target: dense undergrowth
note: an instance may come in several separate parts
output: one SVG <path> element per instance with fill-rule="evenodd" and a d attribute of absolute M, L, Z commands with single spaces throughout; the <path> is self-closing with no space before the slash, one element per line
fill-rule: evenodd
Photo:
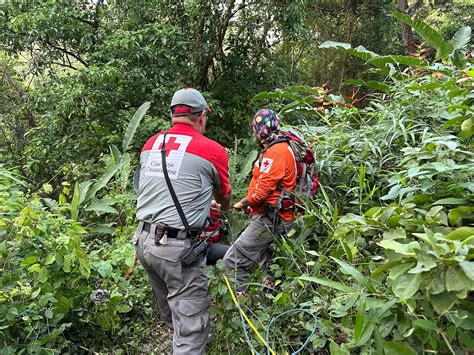
<path fill-rule="evenodd" d="M 472 148 L 474 88 L 474 70 L 471 62 L 462 60 L 455 48 L 443 55 L 444 61 L 432 64 L 418 58 L 397 56 L 382 57 L 366 50 L 332 42 L 324 46 L 342 48 L 374 65 L 373 73 L 386 75 L 384 81 L 351 82 L 379 89 L 359 105 L 357 96 L 346 98 L 329 93 L 324 87 L 294 87 L 256 95 L 254 101 L 279 109 L 283 116 L 301 119 L 300 128 L 312 144 L 317 157 L 321 186 L 318 198 L 305 204 L 305 211 L 290 234 L 276 241 L 275 258 L 271 268 L 277 280 L 277 290 L 262 289 L 258 272 L 253 275 L 249 298 L 241 299 L 243 311 L 251 318 L 261 334 L 265 333 L 272 319 L 286 311 L 301 309 L 315 314 L 318 320 L 316 332 L 311 337 L 304 352 L 340 354 L 357 353 L 374 354 L 447 353 L 464 354 L 474 349 L 474 227 L 474 156 Z M 50 198 L 51 188 L 47 183 L 37 191 L 5 165 L 0 167 L 0 232 L 1 240 L 0 341 L 3 353 L 33 352 L 56 353 L 99 351 L 134 353 L 141 351 L 159 325 L 145 273 L 134 265 L 134 251 L 130 241 L 134 226 L 134 199 L 130 184 L 133 159 L 128 152 L 134 133 L 149 105 L 145 103 L 132 118 L 121 148 L 113 147 L 103 162 L 104 173 L 97 181 L 65 182 L 57 199 Z M 245 339 L 239 312 L 232 312 L 232 300 L 225 283 L 222 264 L 208 270 L 211 286 L 214 340 L 209 344 L 209 352 L 249 353 L 249 345 Z M 295 312 L 275 320 L 268 338 L 271 348 L 280 353 L 296 351 L 311 334 L 313 322 L 307 313 Z M 238 141 L 232 155 L 232 177 L 237 195 L 243 193 L 247 175 L 255 157 L 250 141 Z M 229 214 L 232 225 L 229 242 L 236 238 L 244 216 Z M 253 346 L 260 351 L 266 351 L 257 338 L 248 330 Z M 156 343 L 154 351 L 163 352 L 162 344 Z"/>
<path fill-rule="evenodd" d="M 460 69 L 453 66 L 419 62 L 416 69 L 399 70 L 396 61 L 403 59 L 388 58 L 392 72 L 383 84 L 379 82 L 362 83 L 383 88 L 384 94 L 371 97 L 364 108 L 356 108 L 349 100 L 330 94 L 323 88 L 294 87 L 258 95 L 255 99 L 281 102 L 283 113 L 317 116 L 320 124 L 301 126 L 308 139 L 314 143 L 322 185 L 318 200 L 306 204 L 306 213 L 299 221 L 294 233 L 277 242 L 278 257 L 272 267 L 281 283 L 277 291 L 262 293 L 262 287 L 255 287 L 251 298 L 243 301 L 245 311 L 255 317 L 262 333 L 266 331 L 272 317 L 295 308 L 310 310 L 319 316 L 318 330 L 306 350 L 344 354 L 350 352 L 400 354 L 432 352 L 464 354 L 472 351 L 474 268 L 473 256 L 474 230 L 473 184 L 474 156 L 472 151 L 473 71 L 469 65 Z M 273 326 L 270 338 L 275 349 L 294 352 L 311 332 L 311 319 L 301 313 L 278 321 Z M 229 319 L 229 313 L 222 312 L 216 325 L 225 339 L 234 339 L 233 343 L 219 343 L 215 348 L 221 351 L 247 347 L 244 341 L 230 335 L 240 332 L 241 326 L 238 314 Z M 215 294 L 222 296 L 222 308 L 231 301 L 220 281 L 215 281 Z M 330 43 L 324 45 L 341 47 L 347 45 Z"/>

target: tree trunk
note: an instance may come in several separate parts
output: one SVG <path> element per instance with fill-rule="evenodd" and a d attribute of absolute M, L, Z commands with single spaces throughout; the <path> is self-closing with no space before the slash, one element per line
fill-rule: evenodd
<path fill-rule="evenodd" d="M 224 13 L 219 25 L 216 29 L 214 48 L 205 58 L 200 58 L 200 65 L 196 76 L 193 81 L 193 85 L 198 88 L 205 91 L 209 88 L 209 70 L 220 53 L 224 57 L 223 47 L 224 41 L 230 22 L 231 18 L 235 15 L 236 11 L 234 12 L 235 0 L 232 0 L 228 5 L 226 12 Z M 221 71 L 224 72 L 222 57 L 218 61 L 221 67 Z M 204 28 L 204 24 L 202 21 L 202 28 Z M 198 50 L 198 55 L 201 55 Z"/>
<path fill-rule="evenodd" d="M 21 154 L 27 142 L 25 135 L 30 129 L 36 126 L 36 123 L 33 114 L 25 108 L 24 110 L 20 110 L 16 113 L 14 126 L 12 128 L 12 132 L 14 136 L 12 142 L 18 152 Z M 0 79 L 11 86 L 15 91 L 18 98 L 13 105 L 19 106 L 20 105 L 26 107 L 27 101 L 27 94 L 20 84 L 16 80 L 10 72 L 6 65 L 0 64 Z"/>
<path fill-rule="evenodd" d="M 403 44 L 404 42 L 405 53 L 409 55 L 413 55 L 416 53 L 416 49 L 414 41 L 413 34 L 411 27 L 403 23 L 401 25 L 402 30 Z M 397 0 L 397 2 L 398 8 L 400 12 L 407 13 L 408 11 L 408 1 L 406 0 Z"/>

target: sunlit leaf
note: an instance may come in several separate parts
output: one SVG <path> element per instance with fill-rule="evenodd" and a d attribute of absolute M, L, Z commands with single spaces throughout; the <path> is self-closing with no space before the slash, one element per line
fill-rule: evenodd
<path fill-rule="evenodd" d="M 458 268 L 450 266 L 446 272 L 446 290 L 450 292 L 453 291 L 460 291 L 464 289 L 474 289 L 474 282 L 470 280 L 462 270 Z"/>
<path fill-rule="evenodd" d="M 396 296 L 402 299 L 406 299 L 410 298 L 418 291 L 421 281 L 421 274 L 412 274 L 406 273 L 401 275 L 394 280 L 393 279 L 392 290 Z"/>
<path fill-rule="evenodd" d="M 467 26 L 466 26 L 459 28 L 450 41 L 452 45 L 454 50 L 458 49 L 462 49 L 466 48 L 470 41 L 471 35 L 471 27 Z"/>
<path fill-rule="evenodd" d="M 422 319 L 418 319 L 414 322 L 414 326 L 422 329 L 431 331 L 435 331 L 437 330 L 437 326 L 436 322 L 429 320 Z"/>
<path fill-rule="evenodd" d="M 345 344 L 338 344 L 331 340 L 330 343 L 329 347 L 330 353 L 332 355 L 350 355 L 350 351 L 349 350 Z"/>
<path fill-rule="evenodd" d="M 77 220 L 79 211 L 80 199 L 80 184 L 76 181 L 74 188 L 73 199 L 72 197 L 71 204 L 71 219 L 76 220 Z"/>
<path fill-rule="evenodd" d="M 390 249 L 400 254 L 414 256 L 415 254 L 415 250 L 419 249 L 420 247 L 419 243 L 415 241 L 410 242 L 406 244 L 400 243 L 394 240 L 383 240 L 377 243 L 385 249 Z"/>
<path fill-rule="evenodd" d="M 465 261 L 467 260 L 460 262 L 460 264 L 459 264 L 461 268 L 468 277 L 472 280 L 474 280 L 474 261 Z"/>
<path fill-rule="evenodd" d="M 462 206 L 451 209 L 448 214 L 448 218 L 451 225 L 454 225 L 458 224 L 461 219 L 466 216 L 472 213 L 474 213 L 474 207 L 468 206 Z"/>
<path fill-rule="evenodd" d="M 363 217 L 350 213 L 348 213 L 340 218 L 338 222 L 344 224 L 354 223 L 359 224 L 365 225 L 366 223 L 366 222 Z"/>
<path fill-rule="evenodd" d="M 345 81 L 345 84 L 352 85 L 364 86 L 383 92 L 387 93 L 389 90 L 389 85 L 386 84 L 379 81 L 374 80 L 370 80 L 366 81 L 358 79 L 357 80 L 351 79 Z"/>
<path fill-rule="evenodd" d="M 89 201 L 91 198 L 95 197 L 96 193 L 106 186 L 112 177 L 113 177 L 120 167 L 120 165 L 114 165 L 109 168 L 92 186 L 88 191 L 84 199 L 85 201 Z"/>
<path fill-rule="evenodd" d="M 98 199 L 94 201 L 83 210 L 89 211 L 100 212 L 102 212 L 116 214 L 118 214 L 118 211 L 113 207 L 111 206 L 116 202 L 106 198 L 100 200 Z"/>
<path fill-rule="evenodd" d="M 474 133 L 474 120 L 472 117 L 463 121 L 461 125 L 461 132 L 459 133 L 459 137 L 466 139 L 470 138 Z"/>
<path fill-rule="evenodd" d="M 401 228 L 395 228 L 397 229 L 392 229 L 383 232 L 383 239 L 389 240 L 398 239 L 402 239 L 406 238 L 406 234 L 405 229 Z"/>
<path fill-rule="evenodd" d="M 345 262 L 336 258 L 331 256 L 330 258 L 340 265 L 341 269 L 352 276 L 357 282 L 363 286 L 364 286 L 371 292 L 376 292 L 375 288 L 365 276 L 359 271 L 352 266 Z"/>
<path fill-rule="evenodd" d="M 358 308 L 356 316 L 355 324 L 354 325 L 354 339 L 356 342 L 361 338 L 362 332 L 364 325 L 366 307 L 365 297 L 361 297 Z"/>
<path fill-rule="evenodd" d="M 432 204 L 434 205 L 459 205 L 464 204 L 467 202 L 466 199 L 460 198 L 446 198 L 438 200 L 437 201 Z"/>
<path fill-rule="evenodd" d="M 418 250 L 414 253 L 416 253 L 417 265 L 412 269 L 407 272 L 413 274 L 418 273 L 422 273 L 430 270 L 436 267 L 437 265 L 436 258 L 429 254 L 423 251 L 419 250 Z"/>
<path fill-rule="evenodd" d="M 415 57 L 410 56 L 396 55 L 389 55 L 387 56 L 376 57 L 367 61 L 367 63 L 372 65 L 379 66 L 384 66 L 388 64 L 400 64 L 410 66 L 428 66 L 429 64 L 427 60 L 421 60 Z"/>
<path fill-rule="evenodd" d="M 315 277 L 307 276 L 302 276 L 298 278 L 301 280 L 317 283 L 321 285 L 336 289 L 342 291 L 351 293 L 358 292 L 357 290 L 342 283 L 335 281 L 327 279 Z"/>
<path fill-rule="evenodd" d="M 80 194 L 79 205 L 80 205 L 86 200 L 86 196 L 88 192 L 90 187 L 93 183 L 90 179 L 79 184 L 79 190 Z"/>
<path fill-rule="evenodd" d="M 133 116 L 125 132 L 122 144 L 122 153 L 126 152 L 129 148 L 134 135 L 142 119 L 149 108 L 151 104 L 150 102 L 144 102 L 137 110 Z"/>
<path fill-rule="evenodd" d="M 443 315 L 447 312 L 448 312 L 458 299 L 453 293 L 445 291 L 439 294 L 434 295 L 430 295 L 430 300 L 435 310 L 438 314 Z"/>
<path fill-rule="evenodd" d="M 384 354 L 387 355 L 416 355 L 417 353 L 416 351 L 407 344 L 406 343 L 402 343 L 391 341 L 385 341 L 384 339 L 383 343 L 384 349 Z"/>
<path fill-rule="evenodd" d="M 67 314 L 71 308 L 72 306 L 72 300 L 64 296 L 60 296 L 55 306 L 58 313 L 60 313 Z"/>
<path fill-rule="evenodd" d="M 112 159 L 114 163 L 114 164 L 118 164 L 120 161 L 122 157 L 122 154 L 116 145 L 111 145 L 110 147 L 110 151 Z"/>
<path fill-rule="evenodd" d="M 450 54 L 454 49 L 453 45 L 449 42 L 445 40 L 441 34 L 426 23 L 420 20 L 413 20 L 409 15 L 402 13 L 395 12 L 393 16 L 400 21 L 410 26 L 427 42 L 432 46 L 437 49 L 436 59 L 443 58 Z"/>
<path fill-rule="evenodd" d="M 474 235 L 474 227 L 470 227 L 465 226 L 458 228 L 447 235 L 447 238 L 451 240 L 463 240 L 473 235 Z"/>
<path fill-rule="evenodd" d="M 321 43 L 319 47 L 320 48 L 332 48 L 341 49 L 346 51 L 350 54 L 365 61 L 378 56 L 379 55 L 366 49 L 362 46 L 358 46 L 357 48 L 352 48 L 351 44 L 340 42 L 330 41 L 326 41 L 322 43 Z"/>

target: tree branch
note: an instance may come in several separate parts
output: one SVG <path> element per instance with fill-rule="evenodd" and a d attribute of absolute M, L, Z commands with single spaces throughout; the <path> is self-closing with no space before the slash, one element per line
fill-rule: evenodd
<path fill-rule="evenodd" d="M 93 27 L 95 27 L 96 26 L 94 21 L 88 20 L 80 17 L 74 16 L 70 16 L 70 18 L 71 18 L 78 21 L 89 25 Z"/>
<path fill-rule="evenodd" d="M 249 6 L 253 5 L 257 3 L 256 1 L 252 2 L 246 3 L 245 2 L 240 5 L 236 10 L 231 13 L 231 18 L 237 14 L 237 12 L 238 12 L 243 9 Z"/>
<path fill-rule="evenodd" d="M 26 96 L 26 92 L 24 90 L 19 84 L 12 76 L 9 71 L 7 67 L 0 63 L 0 70 L 3 74 L 2 75 L 3 80 L 6 80 L 15 90 L 20 97 L 24 97 Z"/>
<path fill-rule="evenodd" d="M 44 43 L 53 48 L 67 55 L 69 55 L 77 60 L 82 64 L 87 67 L 88 65 L 88 63 L 83 60 L 80 56 L 66 49 L 53 44 L 47 38 L 46 40 L 45 38 Z"/>
<path fill-rule="evenodd" d="M 70 64 L 64 63 L 55 62 L 51 62 L 48 64 L 57 65 L 63 67 L 69 68 L 74 70 L 78 70 L 78 69 L 69 63 Z"/>

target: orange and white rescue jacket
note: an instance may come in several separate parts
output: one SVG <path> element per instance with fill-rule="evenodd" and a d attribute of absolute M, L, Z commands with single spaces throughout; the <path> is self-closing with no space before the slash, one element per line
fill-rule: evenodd
<path fill-rule="evenodd" d="M 287 141 L 273 145 L 264 151 L 263 155 L 256 161 L 253 171 L 253 177 L 248 188 L 248 192 L 246 197 L 250 204 L 253 215 L 259 215 L 264 214 L 264 207 L 265 203 L 275 206 L 280 196 L 281 192 L 280 187 L 286 190 L 290 191 L 294 190 L 296 183 L 296 170 L 295 159 L 292 151 Z M 286 221 L 290 221 L 294 220 L 293 211 L 280 211 L 280 217 Z"/>

